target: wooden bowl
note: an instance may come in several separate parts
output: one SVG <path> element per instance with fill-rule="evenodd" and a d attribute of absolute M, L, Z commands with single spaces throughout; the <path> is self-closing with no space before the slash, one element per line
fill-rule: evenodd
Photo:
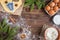
<path fill-rule="evenodd" d="M 60 38 L 59 34 L 60 36 L 60 32 L 58 28 L 52 27 L 48 27 L 50 28 L 54 28 L 58 31 L 58 35 L 57 40 Z M 44 39 L 46 40 L 46 30 L 49 28 L 47 28 L 44 33 Z"/>

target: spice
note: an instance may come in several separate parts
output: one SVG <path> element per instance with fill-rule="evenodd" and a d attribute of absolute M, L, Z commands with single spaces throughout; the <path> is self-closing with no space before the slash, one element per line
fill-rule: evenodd
<path fill-rule="evenodd" d="M 13 22 L 11 23 L 15 23 L 15 19 L 10 16 L 9 15 L 9 19 Z"/>

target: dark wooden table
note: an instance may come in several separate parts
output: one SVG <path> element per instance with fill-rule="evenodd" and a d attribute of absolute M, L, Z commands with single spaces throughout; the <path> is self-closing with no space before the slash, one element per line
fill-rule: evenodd
<path fill-rule="evenodd" d="M 23 10 L 22 15 L 22 17 L 26 19 L 26 25 L 27 23 L 30 27 L 31 26 L 32 33 L 38 35 L 40 32 L 40 30 L 43 24 L 44 25 L 45 24 L 53 26 L 54 24 L 52 21 L 52 17 L 49 16 L 44 10 L 45 9 L 38 10 L 36 9 L 30 12 L 25 10 Z M 46 5 L 49 1 L 50 3 L 50 0 L 46 1 L 48 0 L 45 1 L 47 2 Z"/>
<path fill-rule="evenodd" d="M 52 20 L 53 17 L 51 17 L 46 13 L 44 9 L 38 10 L 36 9 L 30 12 L 28 10 L 28 8 L 26 13 L 26 10 L 23 10 L 22 17 L 26 19 L 27 24 L 31 26 L 32 33 L 38 35 L 39 35 L 41 28 L 42 25 L 46 24 L 51 26 L 55 25 Z M 50 2 L 50 0 L 47 1 L 47 0 L 46 1 L 46 4 Z M 60 13 L 60 12 L 59 11 L 59 13 Z"/>
<path fill-rule="evenodd" d="M 41 30 L 41 27 L 45 24 L 49 25 L 53 27 L 53 25 L 55 25 L 52 20 L 53 17 L 50 17 L 43 9 L 41 10 L 35 10 L 31 12 L 25 12 L 27 11 L 24 12 L 23 10 L 22 17 L 26 19 L 27 24 L 31 26 L 32 33 L 36 35 L 40 35 L 39 34 Z"/>

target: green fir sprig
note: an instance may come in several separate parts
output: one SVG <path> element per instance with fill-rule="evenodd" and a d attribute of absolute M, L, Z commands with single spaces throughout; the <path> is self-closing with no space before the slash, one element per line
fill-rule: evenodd
<path fill-rule="evenodd" d="M 38 9 L 40 9 L 44 7 L 45 5 L 45 1 L 43 0 L 25 0 L 24 7 L 28 7 L 29 5 L 31 12 L 33 10 L 35 5 L 36 5 Z"/>
<path fill-rule="evenodd" d="M 0 23 L 0 40 L 13 40 L 13 39 L 17 32 L 16 33 L 17 27 L 11 28 L 13 27 L 9 27 L 11 26 L 6 23 L 6 19 L 3 19 Z"/>

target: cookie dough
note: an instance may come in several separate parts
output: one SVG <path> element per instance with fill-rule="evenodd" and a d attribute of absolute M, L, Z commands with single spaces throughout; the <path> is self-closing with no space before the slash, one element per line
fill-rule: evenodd
<path fill-rule="evenodd" d="M 0 1 L 0 2 L 2 6 L 6 12 L 14 14 L 14 13 L 22 4 L 22 0 L 3 0 L 5 1 L 1 0 Z"/>

